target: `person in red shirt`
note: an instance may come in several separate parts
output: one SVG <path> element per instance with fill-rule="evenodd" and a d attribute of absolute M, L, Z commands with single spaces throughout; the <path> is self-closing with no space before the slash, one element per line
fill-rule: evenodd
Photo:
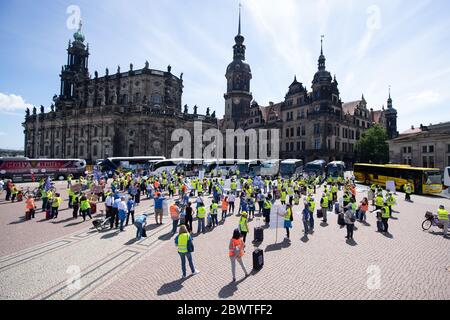
<path fill-rule="evenodd" d="M 244 263 L 242 259 L 245 253 L 244 248 L 245 248 L 245 244 L 241 238 L 241 234 L 239 230 L 240 229 L 235 229 L 233 233 L 233 237 L 230 241 L 229 248 L 229 256 L 231 264 L 232 273 L 233 281 L 234 283 L 236 280 L 236 260 L 238 261 L 244 272 L 246 277 L 249 275 L 247 271 Z"/>

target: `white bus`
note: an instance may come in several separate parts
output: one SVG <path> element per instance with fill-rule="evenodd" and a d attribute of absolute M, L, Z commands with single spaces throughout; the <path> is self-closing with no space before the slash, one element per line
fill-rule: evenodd
<path fill-rule="evenodd" d="M 300 175 L 303 171 L 303 160 L 299 159 L 289 159 L 281 161 L 280 166 L 280 175 L 283 177 L 289 177 L 297 175 Z"/>
<path fill-rule="evenodd" d="M 212 172 L 214 176 L 224 175 L 225 176 L 229 173 L 230 169 L 234 169 L 233 170 L 237 169 L 237 162 L 240 160 L 234 159 L 208 159 L 204 160 L 204 166 L 205 174 L 209 176 Z"/>
<path fill-rule="evenodd" d="M 150 169 L 150 174 L 153 175 L 157 175 L 162 173 L 163 172 L 171 172 L 172 170 L 176 170 L 177 166 L 184 162 L 189 161 L 189 159 L 185 159 L 179 158 L 181 159 L 169 159 L 158 161 L 152 164 L 151 168 Z"/>
<path fill-rule="evenodd" d="M 236 164 L 241 176 L 252 176 L 259 175 L 260 167 L 262 162 L 259 160 L 238 160 Z"/>
<path fill-rule="evenodd" d="M 181 174 L 187 177 L 189 177 L 198 176 L 200 171 L 204 170 L 204 166 L 203 159 L 185 159 L 180 161 L 175 169 L 175 173 Z"/>
<path fill-rule="evenodd" d="M 167 159 L 162 156 L 144 156 L 142 157 L 113 157 L 107 158 L 103 160 L 97 160 L 96 165 L 100 166 L 102 171 L 113 172 L 120 169 L 125 170 L 135 170 L 139 169 L 148 170 L 152 163 Z"/>
<path fill-rule="evenodd" d="M 279 175 L 280 170 L 280 166 L 281 160 L 277 159 L 273 159 L 275 160 L 268 160 L 262 161 L 259 171 L 258 175 L 263 176 L 275 177 L 275 176 Z"/>

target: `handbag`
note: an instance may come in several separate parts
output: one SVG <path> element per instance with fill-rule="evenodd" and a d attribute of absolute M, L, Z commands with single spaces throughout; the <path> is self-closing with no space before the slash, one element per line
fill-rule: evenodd
<path fill-rule="evenodd" d="M 187 248 L 188 252 L 192 253 L 193 251 L 194 253 L 194 247 L 192 239 L 189 239 L 187 244 Z"/>

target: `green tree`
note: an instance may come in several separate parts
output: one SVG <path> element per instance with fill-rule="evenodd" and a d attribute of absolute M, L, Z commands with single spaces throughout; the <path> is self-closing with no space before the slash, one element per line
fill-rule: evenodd
<path fill-rule="evenodd" d="M 377 124 L 372 127 L 364 132 L 361 136 L 360 140 L 357 142 L 355 147 L 358 155 L 359 161 L 362 162 L 378 164 L 385 164 L 389 162 L 389 147 L 387 142 L 388 138 L 388 134 L 384 128 Z"/>

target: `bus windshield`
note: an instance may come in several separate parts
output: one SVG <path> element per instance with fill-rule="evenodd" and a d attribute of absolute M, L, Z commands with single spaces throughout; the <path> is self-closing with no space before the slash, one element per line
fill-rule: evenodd
<path fill-rule="evenodd" d="M 328 175 L 332 177 L 336 177 L 343 176 L 344 174 L 344 170 L 342 166 L 335 165 L 331 165 L 327 167 Z"/>
<path fill-rule="evenodd" d="M 288 164 L 286 163 L 282 163 L 280 166 L 280 173 L 283 175 L 291 175 L 295 173 L 296 169 L 296 165 L 292 163 Z"/>
<path fill-rule="evenodd" d="M 305 171 L 309 173 L 314 173 L 319 172 L 319 174 L 322 170 L 322 166 L 321 166 L 317 164 L 307 164 L 305 168 Z"/>
<path fill-rule="evenodd" d="M 441 184 L 442 182 L 442 178 L 440 172 L 436 171 L 427 171 L 429 172 L 425 172 L 425 182 L 427 185 L 436 184 Z"/>

